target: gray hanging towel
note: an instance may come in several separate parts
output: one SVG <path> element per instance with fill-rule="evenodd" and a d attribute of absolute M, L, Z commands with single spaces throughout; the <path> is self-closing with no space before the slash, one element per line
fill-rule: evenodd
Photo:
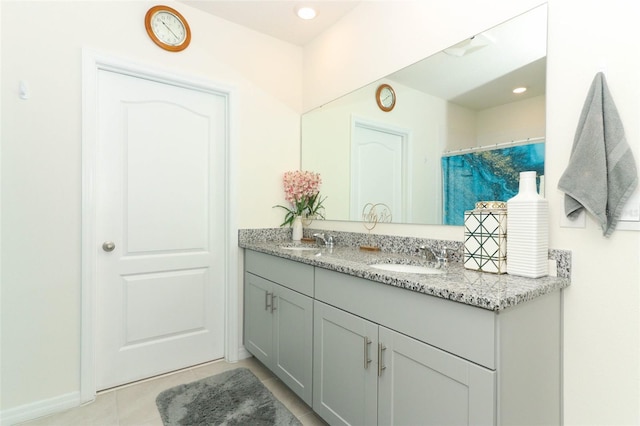
<path fill-rule="evenodd" d="M 637 185 L 638 179 L 636 167 L 633 155 L 626 141 L 623 126 L 610 93 L 603 73 L 599 72 L 595 77 L 587 96 L 579 121 L 568 166 L 559 181 L 558 188 L 565 193 L 565 215 L 571 219 L 578 215 L 581 210 L 585 209 L 595 216 L 602 226 L 604 236 L 609 236 L 615 228 L 625 204 Z"/>

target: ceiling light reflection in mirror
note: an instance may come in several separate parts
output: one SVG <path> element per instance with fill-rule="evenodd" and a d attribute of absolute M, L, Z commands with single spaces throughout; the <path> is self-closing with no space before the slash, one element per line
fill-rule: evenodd
<path fill-rule="evenodd" d="M 317 14 L 315 10 L 311 7 L 305 6 L 303 7 L 299 7 L 295 8 L 296 14 L 298 17 L 304 20 L 310 20 L 315 18 Z"/>
<path fill-rule="evenodd" d="M 360 220 L 361 206 L 369 202 L 383 202 L 392 207 L 394 223 L 442 224 L 442 187 L 441 156 L 446 152 L 543 137 L 545 129 L 546 21 L 545 4 L 440 52 L 307 113 L 302 116 L 301 168 L 321 173 L 323 180 L 321 192 L 325 196 L 326 220 Z M 375 99 L 376 90 L 380 84 L 390 84 L 396 93 L 397 102 L 393 111 L 385 112 L 378 108 Z M 393 147 L 384 158 L 367 156 L 367 144 L 377 138 L 384 138 Z M 519 94 L 512 93 L 515 87 L 527 87 L 526 92 Z"/>

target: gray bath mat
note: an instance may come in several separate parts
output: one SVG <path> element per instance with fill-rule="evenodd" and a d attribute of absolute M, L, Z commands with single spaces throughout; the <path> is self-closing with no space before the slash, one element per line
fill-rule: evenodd
<path fill-rule="evenodd" d="M 160 412 L 162 420 L 165 426 L 244 425 L 302 425 L 294 415 L 284 407 L 250 370 L 243 368 L 238 368 L 194 382 L 177 386 L 161 392 L 156 399 L 156 404 Z"/>

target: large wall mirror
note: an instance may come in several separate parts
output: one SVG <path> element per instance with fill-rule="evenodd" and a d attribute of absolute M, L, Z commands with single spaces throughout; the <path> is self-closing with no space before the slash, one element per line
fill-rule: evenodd
<path fill-rule="evenodd" d="M 452 153 L 545 139 L 545 99 L 547 8 L 543 5 L 501 24 L 307 113 L 302 116 L 301 168 L 321 173 L 323 180 L 321 192 L 326 197 L 326 220 L 361 221 L 363 206 L 368 203 L 384 203 L 390 207 L 393 223 L 443 224 L 443 199 L 442 158 Z M 389 84 L 396 94 L 396 105 L 389 111 L 382 110 L 376 101 L 376 91 L 381 84 Z M 519 94 L 512 93 L 515 87 L 527 87 L 526 92 Z"/>

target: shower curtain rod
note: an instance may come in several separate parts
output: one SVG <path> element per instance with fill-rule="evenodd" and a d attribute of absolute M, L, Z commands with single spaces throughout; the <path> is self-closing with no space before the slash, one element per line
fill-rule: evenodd
<path fill-rule="evenodd" d="M 492 145 L 488 145 L 477 147 L 467 148 L 463 148 L 458 150 L 446 151 L 442 154 L 443 157 L 461 154 L 462 153 L 467 153 L 481 151 L 491 150 L 500 148 L 504 148 L 512 146 L 522 145 L 535 142 L 544 141 L 546 137 L 534 137 L 520 140 L 512 141 L 505 142 Z"/>

